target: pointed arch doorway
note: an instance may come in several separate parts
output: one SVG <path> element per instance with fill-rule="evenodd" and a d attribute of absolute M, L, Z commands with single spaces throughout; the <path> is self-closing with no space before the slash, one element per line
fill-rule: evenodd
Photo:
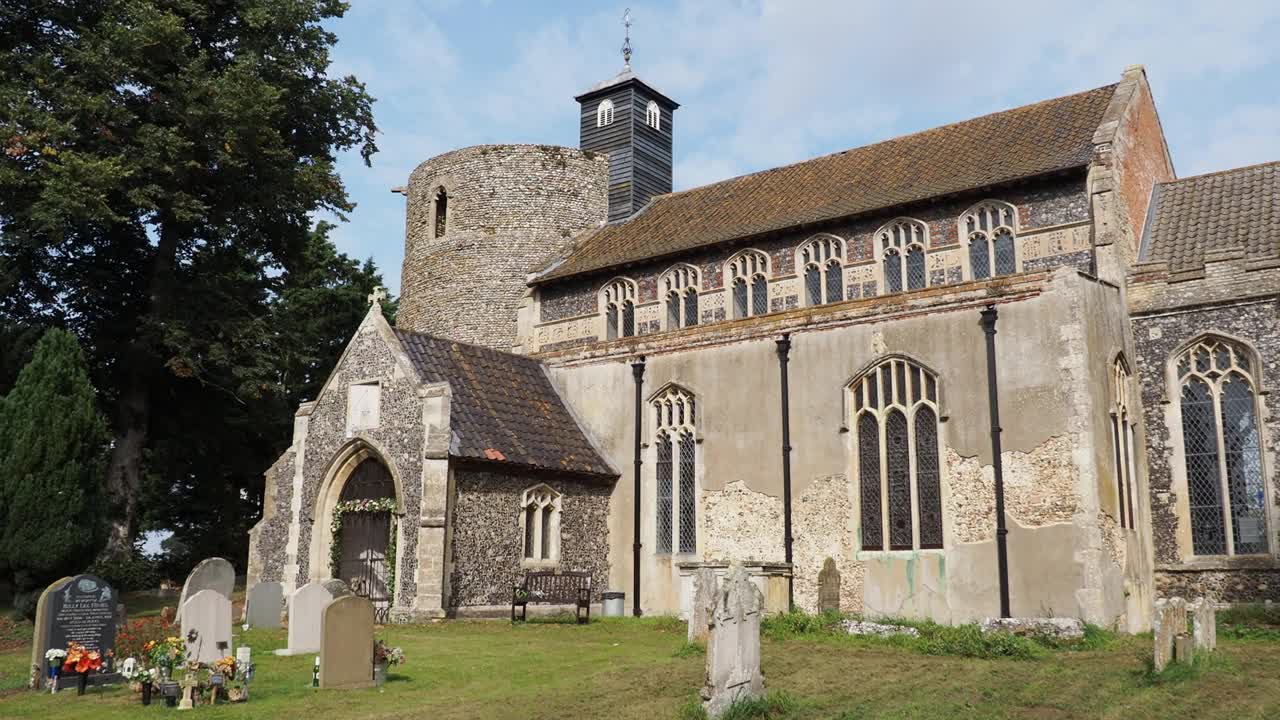
<path fill-rule="evenodd" d="M 367 456 L 359 463 L 343 484 L 334 515 L 341 528 L 331 541 L 339 547 L 332 554 L 334 576 L 346 582 L 354 594 L 367 598 L 374 604 L 376 620 L 381 623 L 387 622 L 392 601 L 393 580 L 390 576 L 395 561 L 394 514 L 396 503 L 396 487 L 390 469 L 375 457 Z"/>

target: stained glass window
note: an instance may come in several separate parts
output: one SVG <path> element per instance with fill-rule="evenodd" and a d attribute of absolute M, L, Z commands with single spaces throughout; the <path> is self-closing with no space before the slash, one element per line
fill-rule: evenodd
<path fill-rule="evenodd" d="M 826 267 L 826 302 L 830 303 L 842 301 L 844 292 L 842 266 L 838 260 L 831 260 Z"/>
<path fill-rule="evenodd" d="M 883 550 L 883 531 L 881 515 L 881 493 L 879 427 L 876 417 L 869 412 L 861 415 L 858 420 L 859 458 L 862 550 Z"/>
<path fill-rule="evenodd" d="M 885 431 L 890 549 L 913 549 L 911 509 L 911 488 L 909 447 L 906 418 L 901 411 L 893 410 L 887 414 Z"/>
<path fill-rule="evenodd" d="M 656 552 L 661 553 L 671 553 L 672 543 L 673 488 L 672 445 L 670 436 L 665 433 L 659 433 L 657 440 L 656 480 L 657 484 L 656 523 Z"/>
<path fill-rule="evenodd" d="M 925 262 L 925 254 L 923 249 L 917 246 L 913 246 L 907 251 L 906 260 L 907 288 L 911 290 L 923 289 L 927 283 L 927 276 Z"/>
<path fill-rule="evenodd" d="M 696 500 L 695 477 L 695 444 L 693 434 L 686 431 L 681 433 L 679 444 L 679 548 L 682 553 L 696 553 Z"/>
<path fill-rule="evenodd" d="M 821 270 L 815 265 L 809 265 L 805 271 L 805 280 L 807 304 L 813 306 L 822 304 L 822 293 Z"/>

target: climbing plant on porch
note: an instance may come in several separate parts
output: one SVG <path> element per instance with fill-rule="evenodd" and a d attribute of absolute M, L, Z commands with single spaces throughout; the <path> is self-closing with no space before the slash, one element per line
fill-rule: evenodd
<path fill-rule="evenodd" d="M 394 606 L 397 526 L 395 513 L 396 507 L 395 498 L 385 497 L 384 498 L 351 500 L 338 502 L 334 508 L 330 527 L 332 540 L 330 550 L 331 576 L 339 577 L 342 554 L 342 532 L 344 515 L 348 513 L 369 513 L 388 512 L 391 519 L 386 550 L 386 583 L 390 603 Z"/>

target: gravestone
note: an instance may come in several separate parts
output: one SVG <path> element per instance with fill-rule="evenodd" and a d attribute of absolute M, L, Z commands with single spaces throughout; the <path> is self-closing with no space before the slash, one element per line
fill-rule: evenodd
<path fill-rule="evenodd" d="M 840 608 L 840 587 L 841 577 L 833 558 L 827 557 L 818 577 L 818 607 L 820 612 L 833 611 L 838 612 Z"/>
<path fill-rule="evenodd" d="M 300 588 L 291 595 L 288 602 L 288 648 L 275 650 L 275 654 L 282 655 L 313 654 L 319 650 L 321 641 L 321 621 L 324 608 L 334 597 L 322 584 L 308 583 Z"/>
<path fill-rule="evenodd" d="M 230 562 L 222 558 L 214 557 L 200 562 L 189 574 L 182 589 L 177 606 L 175 622 L 182 622 L 183 605 L 193 596 L 202 590 L 209 589 L 214 590 L 230 600 L 234 589 L 235 576 L 234 569 Z"/>
<path fill-rule="evenodd" d="M 348 595 L 331 600 L 323 609 L 320 654 L 320 688 L 325 689 L 347 689 L 373 686 L 374 607 L 368 599 L 352 595 Z"/>
<path fill-rule="evenodd" d="M 707 643 L 711 613 L 716 601 L 717 576 L 713 568 L 704 567 L 698 569 L 694 577 L 694 595 L 687 628 L 687 642 Z"/>
<path fill-rule="evenodd" d="M 701 695 L 704 707 L 711 718 L 719 717 L 736 701 L 758 697 L 763 694 L 763 676 L 760 670 L 760 627 L 763 595 L 742 566 L 735 564 L 730 567 L 728 576 L 720 583 L 716 593 L 716 602 L 710 620 L 710 631 L 706 657 L 705 683 Z"/>
<path fill-rule="evenodd" d="M 280 617 L 283 594 L 283 587 L 281 583 L 275 582 L 262 582 L 255 585 L 247 592 L 244 616 L 244 621 L 249 627 L 267 629 L 278 629 L 281 625 Z"/>
<path fill-rule="evenodd" d="M 47 665 L 44 655 L 49 648 L 47 619 L 48 611 L 48 598 L 51 592 L 72 578 L 63 577 L 48 586 L 41 594 L 38 599 L 37 608 L 33 631 L 33 637 L 31 661 L 32 679 L 30 685 L 31 689 L 38 689 L 41 682 L 40 678 L 47 677 Z"/>
<path fill-rule="evenodd" d="M 1216 609 L 1214 603 L 1209 598 L 1201 598 L 1188 604 L 1187 609 L 1191 616 L 1193 649 L 1194 652 L 1211 652 L 1216 650 Z"/>
<path fill-rule="evenodd" d="M 322 583 L 324 588 L 329 592 L 332 598 L 337 598 L 353 594 L 349 586 L 343 581 L 339 579 L 331 579 Z"/>
<path fill-rule="evenodd" d="M 1186 602 L 1181 598 L 1175 597 L 1166 599 L 1160 599 L 1155 602 L 1152 625 L 1154 646 L 1153 653 L 1153 667 L 1156 673 L 1162 671 L 1174 658 L 1175 643 L 1178 636 L 1186 634 L 1187 621 L 1186 616 Z"/>
<path fill-rule="evenodd" d="M 191 630 L 196 630 L 197 636 L 194 641 L 186 640 L 190 660 L 206 663 L 211 663 L 227 655 L 231 644 L 231 601 L 216 590 L 206 589 L 194 594 L 185 604 L 182 612 L 181 637 L 189 639 Z"/>

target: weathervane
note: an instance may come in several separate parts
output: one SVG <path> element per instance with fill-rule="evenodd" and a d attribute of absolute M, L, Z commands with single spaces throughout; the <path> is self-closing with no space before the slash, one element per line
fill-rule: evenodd
<path fill-rule="evenodd" d="M 624 69 L 630 70 L 630 59 L 632 51 L 630 42 L 629 31 L 631 24 L 631 19 L 630 10 L 628 7 L 624 12 L 623 22 L 625 29 L 625 37 L 622 52 L 624 59 Z"/>

